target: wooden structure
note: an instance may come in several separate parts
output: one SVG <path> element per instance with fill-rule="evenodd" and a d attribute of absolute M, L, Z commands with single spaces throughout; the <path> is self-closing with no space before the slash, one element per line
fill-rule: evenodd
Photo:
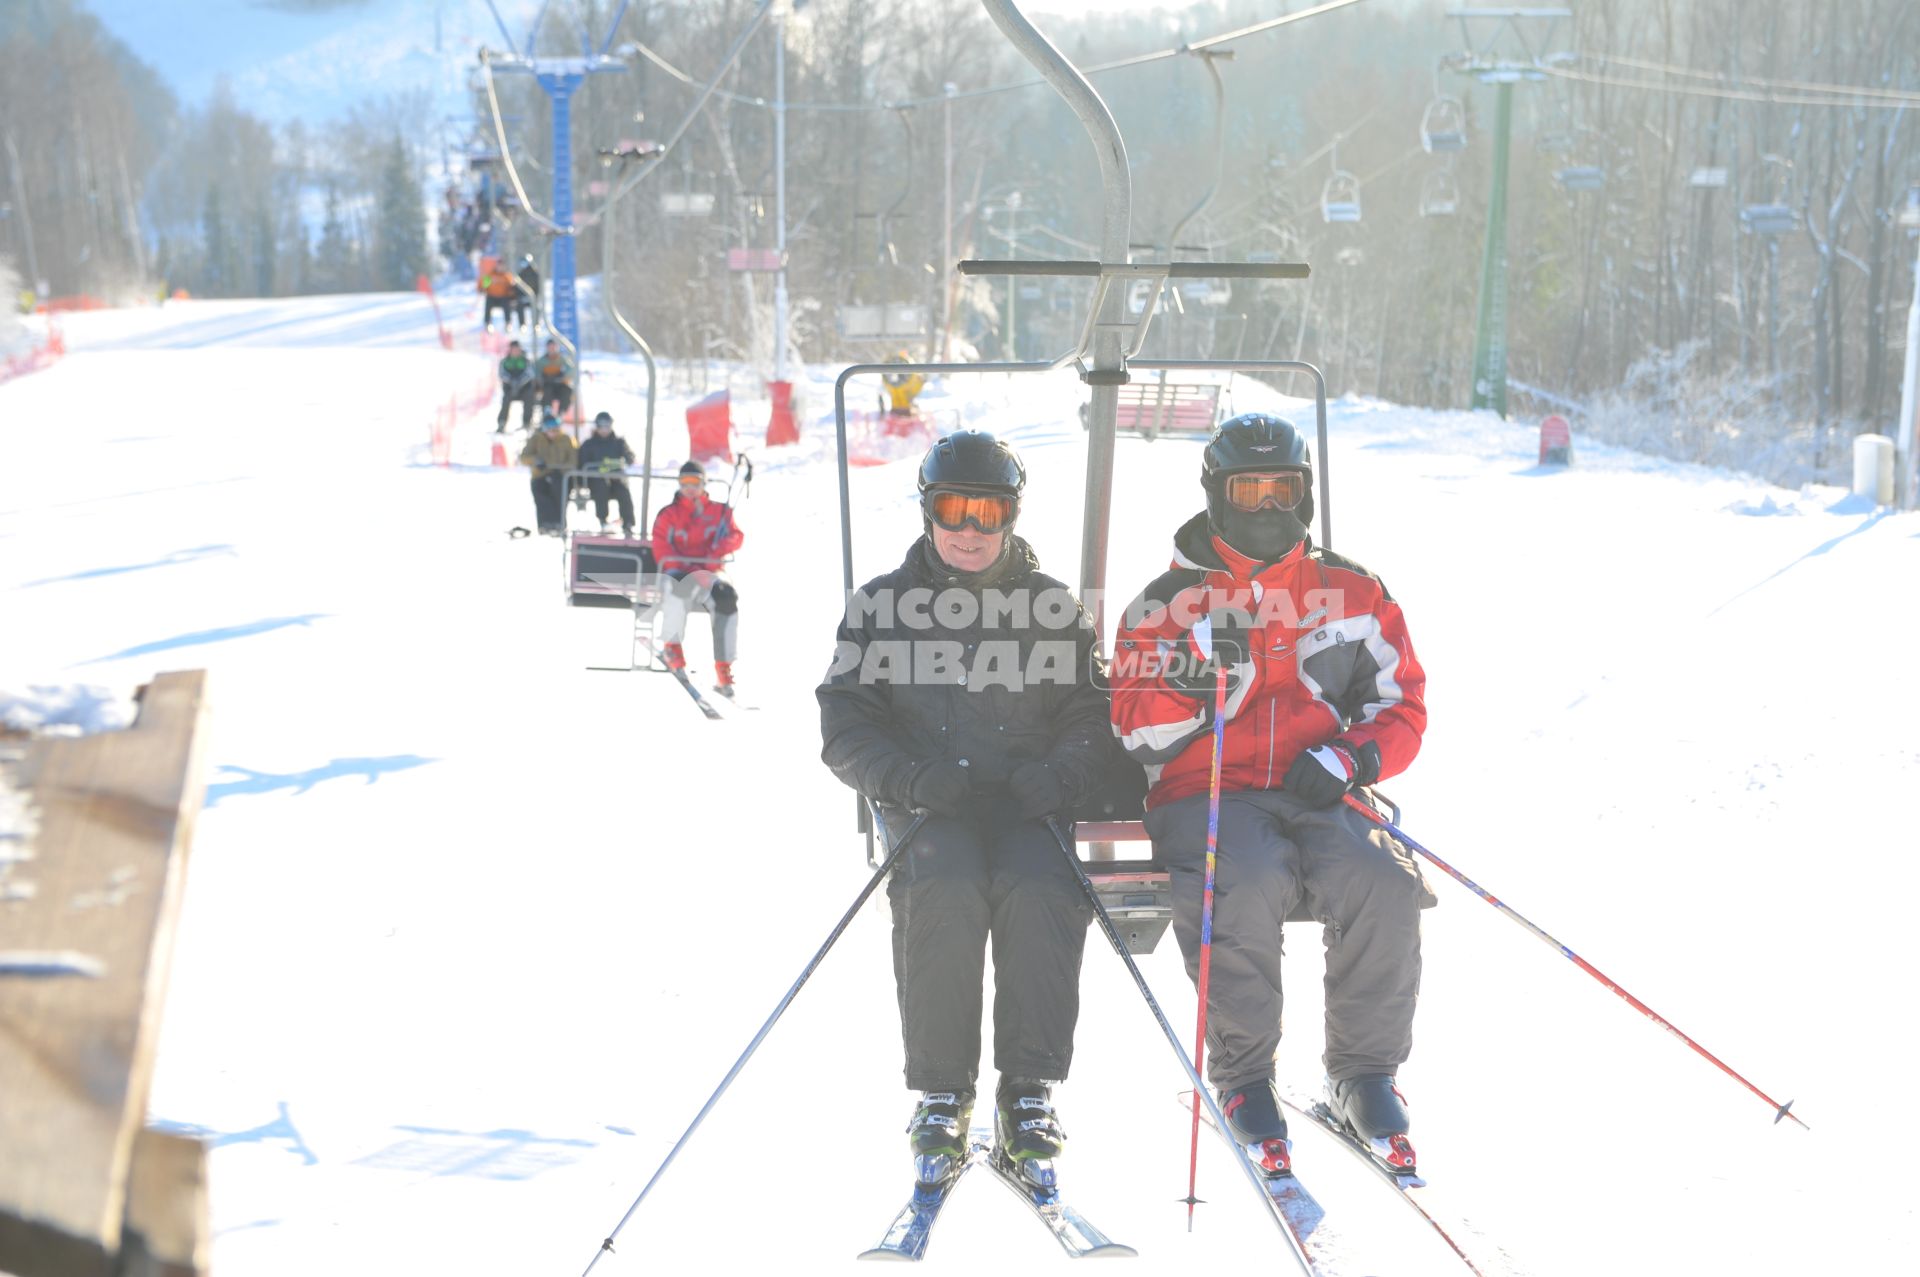
<path fill-rule="evenodd" d="M 33 827 L 23 840 L 0 841 L 0 1271 L 19 1277 L 196 1277 L 207 1272 L 209 1236 L 204 1147 L 198 1142 L 143 1128 L 194 820 L 202 801 L 206 704 L 204 671 L 164 674 L 141 691 L 139 720 L 128 730 L 79 737 L 27 739 L 6 779 L 28 798 Z"/>

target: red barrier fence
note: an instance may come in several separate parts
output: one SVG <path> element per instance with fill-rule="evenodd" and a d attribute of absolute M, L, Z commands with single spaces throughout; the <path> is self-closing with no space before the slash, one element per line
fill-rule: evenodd
<path fill-rule="evenodd" d="M 65 352 L 63 337 L 57 328 L 50 324 L 47 338 L 24 353 L 7 357 L 0 364 L 0 383 L 43 369 L 58 360 Z"/>

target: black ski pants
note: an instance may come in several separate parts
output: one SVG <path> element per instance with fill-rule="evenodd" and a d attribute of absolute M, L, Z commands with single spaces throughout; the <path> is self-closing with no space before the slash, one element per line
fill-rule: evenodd
<path fill-rule="evenodd" d="M 564 417 L 572 402 L 573 393 L 570 385 L 565 381 L 547 380 L 542 383 L 540 394 L 541 403 L 556 416 Z"/>
<path fill-rule="evenodd" d="M 588 483 L 597 519 L 604 524 L 608 518 L 610 497 L 618 505 L 623 528 L 631 533 L 635 526 L 635 513 L 629 486 L 624 479 L 589 478 Z"/>
<path fill-rule="evenodd" d="M 926 820 L 891 874 L 888 889 L 893 919 L 893 958 L 905 1050 L 905 1084 L 914 1091 L 972 1090 L 978 1076 L 986 956 L 990 941 L 994 974 L 994 1064 L 1002 1076 L 1054 1081 L 1067 1078 L 1079 1008 L 1079 979 L 1091 909 L 1053 833 L 1039 820 L 1007 823 L 932 815 Z M 882 814 L 890 837 L 904 830 L 911 817 L 890 808 Z"/>
<path fill-rule="evenodd" d="M 566 475 L 560 471 L 552 471 L 534 477 L 531 481 L 531 489 L 536 509 L 537 527 L 542 531 L 564 527 L 563 510 L 566 486 Z"/>
<path fill-rule="evenodd" d="M 502 400 L 496 420 L 497 429 L 505 430 L 512 406 L 517 402 L 521 408 L 521 427 L 527 430 L 534 427 L 535 395 L 533 385 L 529 384 L 517 389 L 503 386 Z"/>

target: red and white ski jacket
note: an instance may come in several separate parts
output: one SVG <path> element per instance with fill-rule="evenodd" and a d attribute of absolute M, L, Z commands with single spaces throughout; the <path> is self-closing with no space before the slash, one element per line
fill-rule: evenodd
<path fill-rule="evenodd" d="M 1304 750 L 1338 739 L 1354 750 L 1377 747 L 1381 778 L 1395 776 L 1412 764 L 1425 726 L 1424 679 L 1399 607 L 1376 576 L 1351 561 L 1304 541 L 1277 564 L 1251 562 L 1211 535 L 1203 512 L 1176 533 L 1174 564 L 1130 605 L 1118 633 L 1111 678 L 1113 727 L 1124 748 L 1148 772 L 1148 809 L 1209 789 L 1214 698 L 1197 699 L 1170 686 L 1161 675 L 1169 657 L 1193 654 L 1192 625 L 1217 609 L 1234 609 L 1252 616 L 1248 659 L 1234 670 L 1239 684 L 1229 692 L 1222 762 L 1222 791 L 1277 789 L 1290 766 Z"/>
<path fill-rule="evenodd" d="M 660 572 L 683 571 L 702 568 L 719 570 L 718 560 L 736 551 L 744 541 L 743 533 L 735 526 L 730 505 L 705 499 L 697 504 L 681 494 L 677 494 L 656 516 L 651 533 L 651 547 Z"/>

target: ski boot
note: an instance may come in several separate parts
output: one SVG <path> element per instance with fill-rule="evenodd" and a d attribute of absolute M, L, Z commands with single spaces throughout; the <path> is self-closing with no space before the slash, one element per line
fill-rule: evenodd
<path fill-rule="evenodd" d="M 599 521 L 598 534 L 603 537 L 611 535 L 611 530 L 612 524 L 607 520 L 603 519 Z"/>
<path fill-rule="evenodd" d="M 1262 1175 L 1271 1180 L 1291 1175 L 1290 1148 L 1285 1117 L 1281 1111 L 1272 1079 L 1264 1079 L 1220 1094 L 1220 1104 L 1232 1135 L 1239 1142 Z"/>
<path fill-rule="evenodd" d="M 682 643 L 666 643 L 661 646 L 661 654 L 667 668 L 674 672 L 680 672 L 686 670 L 686 660 Z"/>
<path fill-rule="evenodd" d="M 953 1177 L 966 1162 L 968 1131 L 974 1095 L 970 1089 L 944 1092 L 930 1091 L 923 1093 L 907 1128 L 915 1161 L 916 1180 L 923 1186 L 938 1185 Z"/>
<path fill-rule="evenodd" d="M 1054 1160 L 1060 1152 L 1066 1139 L 1050 1100 L 1050 1082 L 1015 1078 L 1002 1078 L 996 1093 L 996 1158 L 1028 1187 L 1050 1193 L 1058 1190 Z"/>
<path fill-rule="evenodd" d="M 714 666 L 715 682 L 714 691 L 730 700 L 735 699 L 735 686 L 731 671 L 731 662 L 723 661 L 716 661 Z"/>
<path fill-rule="evenodd" d="M 1404 1098 L 1391 1074 L 1365 1074 L 1339 1081 L 1329 1080 L 1327 1086 L 1328 1102 L 1326 1107 L 1333 1118 L 1365 1145 L 1372 1156 L 1392 1173 L 1414 1174 L 1417 1166 L 1415 1151 L 1407 1135 L 1410 1125 Z"/>

